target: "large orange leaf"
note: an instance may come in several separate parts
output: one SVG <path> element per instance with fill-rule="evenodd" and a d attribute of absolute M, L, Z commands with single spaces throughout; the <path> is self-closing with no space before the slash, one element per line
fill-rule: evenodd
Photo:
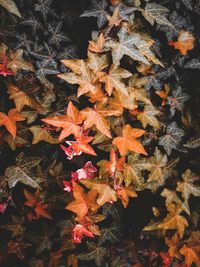
<path fill-rule="evenodd" d="M 0 126 L 5 126 L 9 133 L 15 138 L 16 136 L 16 132 L 17 128 L 16 127 L 16 123 L 17 121 L 21 121 L 25 120 L 24 116 L 21 115 L 17 109 L 10 109 L 7 116 L 5 113 L 0 112 Z"/>
<path fill-rule="evenodd" d="M 73 195 L 75 199 L 75 200 L 70 203 L 66 208 L 67 209 L 77 214 L 78 217 L 82 218 L 87 215 L 87 214 L 90 208 L 93 211 L 97 210 L 99 207 L 96 203 L 97 192 L 93 190 L 90 191 L 86 194 L 81 186 L 77 184 L 77 183 L 73 181 L 72 183 L 73 187 Z"/>
<path fill-rule="evenodd" d="M 79 125 L 82 123 L 83 119 L 82 115 L 79 112 L 73 104 L 72 102 L 69 102 L 67 109 L 66 115 L 60 116 L 56 116 L 48 118 L 42 119 L 43 122 L 47 123 L 56 127 L 60 127 L 63 128 L 59 137 L 59 141 L 67 137 L 72 134 L 77 137 L 80 133 L 81 129 Z"/>
<path fill-rule="evenodd" d="M 84 129 L 86 130 L 90 128 L 94 125 L 95 125 L 97 129 L 105 135 L 111 138 L 110 127 L 108 120 L 107 120 L 105 115 L 104 112 L 97 109 L 87 108 L 86 108 L 80 112 L 83 117 L 84 121 Z"/>
<path fill-rule="evenodd" d="M 126 155 L 128 151 L 132 151 L 136 153 L 141 154 L 147 155 L 147 153 L 143 146 L 136 138 L 141 137 L 145 132 L 144 130 L 136 128 L 133 128 L 128 124 L 124 126 L 123 130 L 122 137 L 117 137 L 113 139 L 113 144 L 117 146 L 122 157 Z"/>

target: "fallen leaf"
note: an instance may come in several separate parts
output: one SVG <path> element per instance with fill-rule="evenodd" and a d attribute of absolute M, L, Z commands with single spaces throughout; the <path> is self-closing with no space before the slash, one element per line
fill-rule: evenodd
<path fill-rule="evenodd" d="M 129 124 L 125 125 L 123 129 L 123 133 L 122 137 L 116 137 L 114 138 L 112 143 L 117 146 L 117 147 L 119 150 L 121 156 L 125 156 L 126 155 L 128 151 L 132 151 L 136 153 L 141 154 L 147 155 L 147 153 L 144 148 L 143 145 L 135 138 L 141 137 L 145 132 L 146 131 L 136 128 L 132 128 Z"/>

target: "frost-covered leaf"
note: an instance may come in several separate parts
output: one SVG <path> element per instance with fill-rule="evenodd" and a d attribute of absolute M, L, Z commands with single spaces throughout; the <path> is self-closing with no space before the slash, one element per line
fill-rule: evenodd
<path fill-rule="evenodd" d="M 149 65 L 150 64 L 146 57 L 141 53 L 139 49 L 139 45 L 143 42 L 139 34 L 133 33 L 135 34 L 128 35 L 128 33 L 126 29 L 122 27 L 118 34 L 119 41 L 109 40 L 105 43 L 105 47 L 106 47 L 112 50 L 112 55 L 113 61 L 115 64 L 119 64 L 119 62 L 122 58 L 124 55 L 128 55 L 130 57 L 134 60 L 142 62 L 145 64 Z"/>
<path fill-rule="evenodd" d="M 107 13 L 106 9 L 108 5 L 106 0 L 96 1 L 98 0 L 92 0 L 92 5 L 88 10 L 84 11 L 81 15 L 81 17 L 97 17 L 97 22 L 98 28 L 101 28 L 107 21 Z"/>
<path fill-rule="evenodd" d="M 172 96 L 170 96 L 167 98 L 167 102 L 170 106 L 170 111 L 172 115 L 174 115 L 176 110 L 183 112 L 184 104 L 190 97 L 189 96 L 189 95 L 183 92 L 182 93 L 182 88 L 181 86 L 177 86 L 177 88 L 174 88 L 172 91 Z"/>
<path fill-rule="evenodd" d="M 166 17 L 166 16 L 169 12 L 169 10 L 165 7 L 156 3 L 147 3 L 143 12 L 142 12 L 147 21 L 152 25 L 154 25 L 155 22 L 161 25 L 167 25 L 171 27 L 173 27 L 173 26 L 168 20 Z"/>
<path fill-rule="evenodd" d="M 175 122 L 171 122 L 167 127 L 166 132 L 164 135 L 159 138 L 159 145 L 163 146 L 168 156 L 171 154 L 172 149 L 178 149 L 179 146 L 182 138 L 184 135 L 184 131 L 178 127 L 177 123 Z"/>

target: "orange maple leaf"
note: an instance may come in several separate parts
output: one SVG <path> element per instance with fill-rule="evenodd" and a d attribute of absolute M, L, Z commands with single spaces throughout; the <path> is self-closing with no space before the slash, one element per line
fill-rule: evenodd
<path fill-rule="evenodd" d="M 110 152 L 110 160 L 103 160 L 99 161 L 97 165 L 101 167 L 104 174 L 105 173 L 109 173 L 110 176 L 113 177 L 116 171 L 123 171 L 123 165 L 125 161 L 125 157 L 122 157 L 118 159 L 117 155 L 113 148 L 112 148 Z"/>
<path fill-rule="evenodd" d="M 128 124 L 124 126 L 122 135 L 123 135 L 122 137 L 118 137 L 114 138 L 112 143 L 115 145 L 116 145 L 119 150 L 121 156 L 125 156 L 129 150 L 139 154 L 147 155 L 147 153 L 143 146 L 136 138 L 141 137 L 145 132 L 144 130 L 136 128 L 133 128 Z"/>
<path fill-rule="evenodd" d="M 184 30 L 180 32 L 178 37 L 178 41 L 174 42 L 170 42 L 168 43 L 169 45 L 174 47 L 174 48 L 179 50 L 182 55 L 186 55 L 187 53 L 187 51 L 191 50 L 195 47 L 194 46 L 195 39 L 191 32 L 185 31 Z"/>
<path fill-rule="evenodd" d="M 28 217 L 30 220 L 35 219 L 40 219 L 38 218 L 42 217 L 49 219 L 52 219 L 51 215 L 45 210 L 48 208 L 48 204 L 42 203 L 42 201 L 40 197 L 40 193 L 38 189 L 34 194 L 33 194 L 24 189 L 24 194 L 27 200 L 24 204 L 27 206 L 34 208 L 34 210 L 35 214 L 30 213 L 29 212 Z"/>
<path fill-rule="evenodd" d="M 79 135 L 81 131 L 81 127 L 79 125 L 82 123 L 83 119 L 82 115 L 79 112 L 76 108 L 71 101 L 70 101 L 68 105 L 66 115 L 62 116 L 56 116 L 48 118 L 42 119 L 43 122 L 47 123 L 56 127 L 60 127 L 63 128 L 61 132 L 59 137 L 59 141 L 67 137 L 72 134 L 75 136 L 77 136 Z"/>
<path fill-rule="evenodd" d="M 88 154 L 96 156 L 96 154 L 92 147 L 88 144 L 89 142 L 93 140 L 93 137 L 89 136 L 85 136 L 85 135 L 81 133 L 80 135 L 76 137 L 76 142 L 72 142 L 71 145 L 71 146 L 74 150 L 76 154 L 78 154 L 82 152 Z"/>
<path fill-rule="evenodd" d="M 126 208 L 129 202 L 129 197 L 133 197 L 131 198 L 137 197 L 137 193 L 130 187 L 124 187 L 126 188 L 121 188 L 117 190 L 117 197 L 121 199 L 122 201 L 123 206 Z"/>
<path fill-rule="evenodd" d="M 89 45 L 88 49 L 93 52 L 98 53 L 102 53 L 103 51 L 103 47 L 105 43 L 105 39 L 102 33 L 101 33 L 96 41 L 97 42 L 91 41 L 89 41 Z"/>
<path fill-rule="evenodd" d="M 16 108 L 14 109 L 10 109 L 7 116 L 5 113 L 0 112 L 0 126 L 4 125 L 10 134 L 15 138 L 16 136 L 16 129 L 17 131 L 16 122 L 19 121 L 23 121 L 25 120 L 24 116 L 22 116 Z"/>
<path fill-rule="evenodd" d="M 95 109 L 89 108 L 85 108 L 85 109 L 81 111 L 84 121 L 84 130 L 86 130 L 90 128 L 94 125 L 95 125 L 97 129 L 105 135 L 111 138 L 110 127 L 108 120 L 105 117 L 110 115 L 108 114 L 109 115 L 104 114 L 107 113 L 102 110 L 98 110 L 96 107 Z"/>
<path fill-rule="evenodd" d="M 99 207 L 100 206 L 96 204 L 97 192 L 98 191 L 92 190 L 87 193 L 85 193 L 82 187 L 75 182 L 73 180 L 72 184 L 73 188 L 73 195 L 75 199 L 75 200 L 70 203 L 70 204 L 66 206 L 66 210 L 67 209 L 77 214 L 78 217 L 82 218 L 86 216 L 90 208 L 93 211 L 97 210 Z"/>

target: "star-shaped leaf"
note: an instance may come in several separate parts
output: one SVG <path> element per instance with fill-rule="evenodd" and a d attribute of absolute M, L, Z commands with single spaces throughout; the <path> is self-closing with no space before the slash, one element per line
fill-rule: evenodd
<path fill-rule="evenodd" d="M 148 65 L 150 64 L 149 62 L 143 54 L 139 51 L 138 47 L 141 41 L 140 35 L 139 34 L 135 34 L 129 35 L 128 34 L 126 29 L 122 27 L 118 34 L 119 41 L 109 40 L 105 43 L 105 47 L 106 47 L 112 50 L 112 54 L 113 62 L 117 65 L 118 65 L 120 60 L 121 60 L 124 55 L 127 55 L 133 59 Z"/>
<path fill-rule="evenodd" d="M 165 7 L 156 3 L 147 3 L 143 12 L 142 12 L 147 21 L 152 25 L 156 22 L 161 25 L 166 25 L 172 27 L 174 26 L 167 20 L 166 16 L 169 12 L 169 10 Z"/>
<path fill-rule="evenodd" d="M 51 144 L 58 144 L 59 142 L 56 138 L 52 137 L 47 131 L 46 129 L 39 126 L 35 126 L 37 125 L 30 127 L 30 131 L 32 132 L 33 136 L 32 144 L 36 144 L 42 141 L 44 141 Z"/>
<path fill-rule="evenodd" d="M 180 206 L 176 206 L 173 204 L 167 204 L 167 208 L 169 212 L 167 215 L 167 216 L 158 226 L 158 228 L 163 229 L 167 229 L 165 230 L 172 229 L 176 229 L 179 236 L 182 238 L 185 231 L 186 227 L 188 227 L 188 223 L 186 219 L 186 218 L 179 214 L 182 212 L 182 209 L 180 209 Z"/>
<path fill-rule="evenodd" d="M 73 189 L 73 195 L 75 199 L 74 201 L 67 205 L 66 209 L 67 209 L 77 214 L 78 217 L 82 218 L 86 216 L 89 210 L 90 209 L 94 211 L 98 209 L 100 207 L 96 204 L 96 200 L 97 192 L 93 190 L 90 191 L 86 194 L 81 186 L 79 185 L 75 182 L 72 183 Z"/>
<path fill-rule="evenodd" d="M 107 14 L 106 9 L 108 5 L 106 0 L 99 1 L 95 0 L 92 0 L 92 5 L 88 10 L 84 11 L 81 15 L 81 17 L 97 17 L 97 22 L 98 28 L 100 28 L 106 23 L 107 19 Z"/>
<path fill-rule="evenodd" d="M 59 137 L 59 141 L 67 137 L 72 134 L 75 136 L 77 136 L 80 134 L 81 130 L 80 126 L 78 126 L 82 123 L 83 119 L 82 115 L 81 114 L 76 108 L 73 104 L 72 102 L 69 102 L 67 109 L 66 115 L 60 116 L 49 117 L 49 118 L 42 119 L 43 122 L 47 123 L 56 127 L 63 128 Z"/>
<path fill-rule="evenodd" d="M 177 123 L 173 121 L 167 126 L 166 133 L 162 136 L 159 139 L 159 145 L 162 145 L 164 148 L 168 156 L 169 154 L 170 156 L 172 149 L 177 149 L 180 144 L 183 134 L 184 136 L 184 131 L 178 127 Z"/>
<path fill-rule="evenodd" d="M 16 165 L 7 167 L 6 171 L 5 172 L 5 176 L 8 180 L 9 189 L 15 187 L 18 182 L 20 182 L 24 184 L 34 188 L 38 188 L 39 186 L 37 182 L 37 180 L 33 171 L 31 170 L 35 167 L 40 163 L 41 159 L 36 158 L 32 157 L 27 157 L 25 158 L 23 153 L 20 153 L 16 158 Z"/>
<path fill-rule="evenodd" d="M 176 190 L 182 193 L 182 195 L 185 201 L 187 202 L 191 195 L 196 196 L 200 196 L 200 186 L 194 184 L 195 181 L 199 181 L 199 176 L 194 174 L 188 169 L 187 169 L 182 176 L 183 180 L 184 181 L 180 181 L 177 183 L 177 187 Z"/>
<path fill-rule="evenodd" d="M 61 62 L 66 66 L 70 68 L 75 72 L 73 73 L 69 73 L 59 74 L 58 76 L 66 81 L 71 84 L 79 84 L 79 86 L 77 94 L 78 97 L 91 91 L 94 92 L 95 85 L 94 87 L 95 78 L 94 75 L 88 66 L 87 63 L 82 60 L 62 60 Z"/>
<path fill-rule="evenodd" d="M 17 127 L 16 126 L 16 122 L 20 121 L 24 121 L 25 120 L 24 116 L 21 115 L 17 109 L 10 109 L 7 116 L 5 113 L 0 112 L 0 126 L 5 126 L 9 133 L 15 138 L 16 136 Z"/>
<path fill-rule="evenodd" d="M 116 68 L 115 64 L 114 66 L 113 64 L 110 69 L 108 74 L 107 74 L 103 72 L 99 73 L 100 78 L 99 81 L 105 83 L 105 88 L 109 96 L 111 95 L 114 89 L 128 96 L 127 86 L 123 83 L 122 79 L 124 79 L 130 77 L 132 74 L 128 71 L 124 69 L 120 68 Z"/>
<path fill-rule="evenodd" d="M 39 112 L 43 112 L 44 110 L 40 103 L 32 97 L 31 97 L 27 94 L 21 90 L 16 86 L 13 84 L 8 84 L 8 90 L 7 90 L 9 95 L 9 99 L 12 99 L 15 103 L 17 110 L 20 111 L 22 110 L 24 106 L 26 106 L 30 107 Z"/>
<path fill-rule="evenodd" d="M 147 105 L 146 104 L 143 111 L 138 113 L 137 115 L 137 119 L 142 123 L 143 128 L 146 128 L 148 124 L 156 129 L 157 129 L 161 126 L 160 125 L 156 117 L 159 113 L 159 111 L 151 104 Z"/>
<path fill-rule="evenodd" d="M 108 184 L 104 183 L 101 182 L 93 179 L 89 180 L 90 179 L 86 180 L 81 180 L 81 183 L 85 185 L 88 188 L 97 191 L 98 195 L 97 199 L 97 203 L 100 207 L 101 206 L 108 202 L 112 202 L 117 201 L 116 193 L 114 189 L 111 188 Z"/>
<path fill-rule="evenodd" d="M 143 135 L 145 131 L 137 128 L 133 128 L 129 125 L 128 124 L 124 126 L 123 130 L 122 137 L 116 137 L 114 138 L 112 143 L 117 146 L 122 157 L 126 155 L 128 151 L 132 151 L 139 154 L 147 155 L 147 153 L 144 148 L 143 145 L 136 139 Z"/>

